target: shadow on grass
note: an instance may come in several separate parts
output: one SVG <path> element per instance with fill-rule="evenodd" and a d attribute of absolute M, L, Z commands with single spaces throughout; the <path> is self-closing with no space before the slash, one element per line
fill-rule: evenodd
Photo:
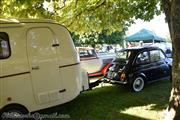
<path fill-rule="evenodd" d="M 84 120 L 99 120 L 103 119 L 108 120 L 146 120 L 146 118 L 142 118 L 137 116 L 124 113 L 120 111 L 124 111 L 133 107 L 145 106 L 152 105 L 148 110 L 154 110 L 159 111 L 165 109 L 167 105 L 169 97 L 171 85 L 172 84 L 168 81 L 160 81 L 162 82 L 158 82 L 148 85 L 142 92 L 136 93 L 130 92 L 130 91 L 127 87 L 114 85 L 115 86 L 108 86 L 100 88 L 93 89 L 92 91 L 88 91 L 83 93 L 77 97 L 77 98 L 72 101 L 68 103 L 51 108 L 40 111 L 38 111 L 42 114 L 49 114 L 53 113 L 62 114 L 66 114 L 70 115 L 71 119 Z"/>

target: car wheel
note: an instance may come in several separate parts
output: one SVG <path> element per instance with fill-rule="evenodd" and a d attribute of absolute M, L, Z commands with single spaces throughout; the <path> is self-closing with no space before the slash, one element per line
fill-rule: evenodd
<path fill-rule="evenodd" d="M 145 84 L 144 79 L 141 77 L 137 77 L 133 82 L 131 86 L 132 90 L 135 92 L 139 92 L 144 88 Z"/>
<path fill-rule="evenodd" d="M 28 114 L 29 113 L 28 110 L 20 106 L 19 106 L 11 105 L 13 106 L 9 106 L 5 108 L 4 108 L 0 114 L 0 116 L 1 120 L 27 120 L 27 118 L 22 118 L 22 115 Z"/>

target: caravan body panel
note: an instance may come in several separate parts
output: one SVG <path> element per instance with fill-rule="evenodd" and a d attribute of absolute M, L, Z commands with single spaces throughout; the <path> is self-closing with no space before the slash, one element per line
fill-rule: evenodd
<path fill-rule="evenodd" d="M 11 53 L 9 57 L 4 59 L 0 59 L 0 109 L 6 105 L 15 104 L 19 104 L 24 106 L 30 111 L 34 111 L 46 108 L 60 104 L 65 103 L 73 99 L 84 89 L 84 90 L 88 89 L 88 79 L 85 71 L 81 70 L 79 57 L 77 53 L 68 30 L 64 27 L 51 21 L 39 20 L 24 20 L 20 21 L 4 20 L 0 20 L 0 33 L 3 32 L 9 35 L 9 44 Z M 83 79 L 87 82 L 82 82 Z M 84 76 L 84 79 L 81 77 Z"/>

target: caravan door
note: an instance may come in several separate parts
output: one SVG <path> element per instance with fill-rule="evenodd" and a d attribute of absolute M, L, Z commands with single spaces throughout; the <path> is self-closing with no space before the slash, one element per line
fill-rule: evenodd
<path fill-rule="evenodd" d="M 1 107 L 2 103 L 2 82 L 1 77 L 0 78 L 0 110 L 2 106 Z M 2 66 L 2 62 L 0 60 L 0 76 L 2 75 L 2 68 L 3 70 Z"/>
<path fill-rule="evenodd" d="M 60 101 L 63 99 L 61 93 L 60 95 L 60 91 L 62 91 L 62 86 L 61 81 L 62 81 L 57 60 L 58 60 L 56 47 L 53 46 L 55 43 L 54 33 L 52 32 L 50 28 L 32 28 L 28 30 L 27 35 L 27 39 L 28 57 L 29 61 L 31 70 L 31 75 L 32 83 L 37 103 L 42 104 L 55 101 Z"/>

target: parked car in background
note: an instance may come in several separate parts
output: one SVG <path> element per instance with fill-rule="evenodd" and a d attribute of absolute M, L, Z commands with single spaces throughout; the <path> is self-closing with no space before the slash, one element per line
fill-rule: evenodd
<path fill-rule="evenodd" d="M 101 76 L 105 73 L 110 64 L 110 62 L 114 59 L 110 57 L 113 57 L 109 55 L 98 55 L 95 50 L 94 48 L 90 47 L 76 47 L 79 54 L 81 63 L 81 67 L 87 71 L 88 72 L 88 76 L 90 77 Z"/>
<path fill-rule="evenodd" d="M 172 43 L 155 43 L 155 44 L 151 46 L 153 46 L 161 48 L 164 52 L 168 58 L 172 58 Z"/>
<path fill-rule="evenodd" d="M 154 47 L 148 46 L 150 47 L 145 47 L 133 48 L 125 49 L 117 53 L 116 59 L 114 60 L 108 69 L 105 75 L 105 79 L 111 83 L 126 84 L 128 84 L 133 91 L 137 92 L 141 91 L 144 87 L 146 83 L 150 83 L 159 80 L 163 80 L 170 79 L 171 75 L 171 71 L 172 61 L 168 58 L 167 58 L 165 54 L 160 48 Z"/>

